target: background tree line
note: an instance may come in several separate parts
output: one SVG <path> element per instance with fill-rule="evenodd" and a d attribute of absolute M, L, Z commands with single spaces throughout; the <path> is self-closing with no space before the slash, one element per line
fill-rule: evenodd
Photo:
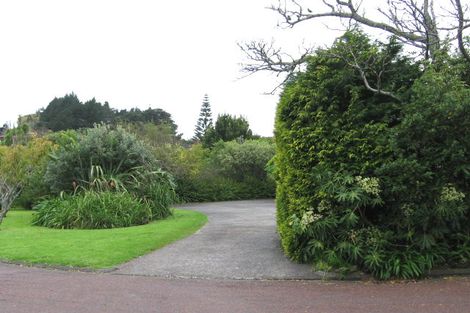
<path fill-rule="evenodd" d="M 39 119 L 34 127 L 49 129 L 53 131 L 72 129 L 89 128 L 98 123 L 111 123 L 115 124 L 124 123 L 150 123 L 158 125 L 167 125 L 172 133 L 176 135 L 177 126 L 169 113 L 159 108 L 142 110 L 138 108 L 119 110 L 111 108 L 108 102 L 102 103 L 96 101 L 94 98 L 85 102 L 81 102 L 76 95 L 72 93 L 58 98 L 54 98 L 45 109 L 38 111 Z"/>

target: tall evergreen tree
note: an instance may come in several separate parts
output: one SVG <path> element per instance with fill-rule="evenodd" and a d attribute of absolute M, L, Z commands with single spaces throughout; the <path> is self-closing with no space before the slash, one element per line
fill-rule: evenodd
<path fill-rule="evenodd" d="M 203 100 L 201 108 L 200 113 L 195 129 L 195 133 L 193 139 L 193 140 L 197 141 L 201 141 L 207 130 L 212 127 L 212 114 L 209 99 L 207 94 L 205 94 Z"/>

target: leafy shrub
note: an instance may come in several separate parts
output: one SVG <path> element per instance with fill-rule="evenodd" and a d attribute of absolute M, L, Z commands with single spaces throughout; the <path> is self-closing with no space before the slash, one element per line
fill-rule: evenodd
<path fill-rule="evenodd" d="M 138 138 L 151 146 L 156 147 L 160 147 L 177 142 L 180 139 L 181 135 L 175 135 L 176 127 L 174 124 L 166 124 L 168 123 L 156 124 L 151 122 L 147 122 L 143 123 L 134 122 L 132 123 L 121 123 L 122 127 L 128 132 L 134 134 Z"/>
<path fill-rule="evenodd" d="M 393 277 L 411 278 L 420 277 L 437 265 L 469 262 L 470 215 L 469 172 L 470 140 L 461 133 L 470 127 L 470 90 L 459 79 L 460 75 L 446 63 L 428 67 L 423 75 L 418 66 L 400 55 L 393 42 L 385 46 L 371 43 L 362 34 L 347 34 L 347 39 L 336 43 L 331 49 L 318 52 L 310 58 L 307 71 L 297 76 L 286 88 L 279 103 L 276 120 L 276 141 L 275 174 L 277 182 L 277 220 L 283 248 L 288 256 L 294 260 L 312 263 L 319 269 L 349 270 L 355 266 L 381 279 Z M 390 59 L 390 64 L 381 81 L 383 90 L 395 90 L 403 102 L 367 91 L 362 79 L 348 63 L 344 51 L 370 56 L 367 60 Z"/>
<path fill-rule="evenodd" d="M 205 149 L 199 144 L 187 149 L 177 146 L 156 149 L 156 154 L 163 163 L 163 168 L 175 176 L 177 196 L 181 201 L 194 202 L 220 201 L 265 198 L 270 198 L 274 197 L 275 184 L 273 179 L 267 176 L 265 167 L 267 163 L 274 155 L 274 143 L 269 140 L 248 140 L 244 142 L 218 142 L 213 149 Z"/>
<path fill-rule="evenodd" d="M 116 193 L 117 201 L 128 201 L 122 194 L 126 194 L 134 199 L 139 199 L 139 206 L 134 205 L 137 209 L 148 208 L 151 216 L 142 218 L 140 222 L 119 222 L 120 213 L 112 212 L 116 215 L 116 219 L 112 221 L 112 225 L 108 223 L 103 227 L 118 227 L 166 217 L 172 214 L 170 205 L 176 201 L 175 188 L 172 176 L 165 172 L 158 169 L 157 160 L 147 146 L 121 128 L 115 128 L 107 126 L 99 126 L 92 129 L 84 130 L 81 134 L 74 131 L 62 132 L 54 135 L 53 139 L 61 145 L 48 164 L 45 179 L 51 186 L 53 193 L 66 192 L 74 192 L 74 196 L 63 198 L 69 204 L 77 205 L 84 201 L 108 201 L 105 203 L 112 203 L 112 194 Z M 40 206 L 44 211 L 60 209 L 57 199 L 43 202 Z M 92 220 L 87 222 L 86 218 L 94 218 L 93 214 L 87 214 L 81 222 L 81 226 L 96 223 Z M 74 213 L 75 211 L 64 210 L 63 214 Z M 128 214 L 125 209 L 121 214 Z M 47 206 L 54 206 L 49 210 Z M 116 210 L 122 206 L 118 205 Z"/>
<path fill-rule="evenodd" d="M 92 166 L 90 170 L 89 179 L 81 184 L 76 186 L 75 192 L 92 191 L 99 193 L 104 192 L 128 192 L 140 199 L 144 202 L 149 205 L 152 211 L 152 219 L 159 219 L 164 218 L 172 214 L 170 205 L 177 202 L 173 177 L 167 172 L 160 170 L 151 171 L 142 167 L 134 168 L 131 172 L 111 175 L 107 173 L 99 166 Z"/>
<path fill-rule="evenodd" d="M 238 200 L 242 199 L 239 195 L 239 184 L 230 179 L 218 176 L 211 177 L 213 178 L 201 177 L 197 177 L 194 179 L 183 181 L 179 181 L 179 188 L 177 189 L 182 200 L 188 202 L 206 202 L 219 201 Z"/>
<path fill-rule="evenodd" d="M 112 192 L 108 191 L 102 192 L 86 191 L 75 195 L 65 195 L 41 202 L 34 208 L 38 211 L 34 216 L 33 224 L 53 228 L 62 228 L 95 229 L 125 227 L 145 224 L 152 220 L 152 210 L 149 204 L 144 201 L 140 200 L 126 192 Z"/>
<path fill-rule="evenodd" d="M 9 129 L 6 133 L 4 139 L 2 143 L 3 144 L 8 146 L 21 144 L 22 145 L 26 145 L 31 139 L 32 136 L 29 132 L 29 127 L 24 124 L 20 126 L 15 128 Z"/>
<path fill-rule="evenodd" d="M 24 145 L 0 146 L 0 175 L 9 181 L 19 183 L 22 192 L 15 202 L 16 205 L 26 208 L 31 208 L 40 198 L 45 196 L 49 193 L 49 189 L 43 180 L 49 158 L 49 154 L 57 148 L 51 141 L 44 138 L 32 138 Z"/>
<path fill-rule="evenodd" d="M 269 161 L 275 154 L 275 147 L 272 141 L 258 139 L 260 140 L 248 140 L 241 143 L 235 141 L 227 142 L 218 142 L 214 147 L 211 153 L 211 158 L 216 168 L 224 175 L 238 181 L 242 181 L 249 177 L 257 178 L 261 182 L 267 180 L 266 166 Z"/>
<path fill-rule="evenodd" d="M 236 140 L 244 140 L 253 138 L 252 130 L 250 130 L 248 121 L 242 116 L 238 117 L 227 114 L 223 114 L 218 116 L 214 126 L 209 127 L 204 134 L 202 139 L 202 143 L 204 147 L 211 147 L 220 140 L 226 142 Z"/>
<path fill-rule="evenodd" d="M 36 206 L 38 214 L 34 224 L 56 228 L 105 228 L 124 227 L 148 223 L 152 220 L 166 218 L 172 214 L 170 207 L 176 200 L 173 180 L 170 174 L 163 171 L 149 171 L 138 168 L 129 173 L 109 176 L 100 166 L 92 166 L 90 170 L 89 179 L 76 187 L 72 196 L 61 192 L 61 196 L 50 200 L 45 200 Z"/>
<path fill-rule="evenodd" d="M 54 144 L 63 149 L 70 149 L 75 145 L 76 145 L 80 134 L 78 131 L 74 130 L 62 130 L 64 131 L 59 131 L 46 134 L 46 138 L 54 143 Z"/>
<path fill-rule="evenodd" d="M 118 175 L 124 173 L 128 173 L 139 167 L 151 170 L 157 167 L 157 161 L 149 149 L 140 141 L 130 134 L 118 127 L 114 128 L 107 126 L 97 126 L 97 127 L 85 130 L 78 135 L 77 139 L 66 140 L 66 145 L 60 147 L 52 156 L 52 160 L 49 162 L 45 176 L 46 183 L 50 185 L 52 191 L 58 193 L 61 191 L 72 191 L 74 182 L 78 184 L 89 180 L 90 168 L 93 166 L 99 166 L 109 175 Z"/>

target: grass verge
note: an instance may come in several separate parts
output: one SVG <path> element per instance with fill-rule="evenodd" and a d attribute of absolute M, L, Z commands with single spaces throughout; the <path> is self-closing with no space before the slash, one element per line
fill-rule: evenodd
<path fill-rule="evenodd" d="M 13 261 L 19 261 L 32 264 L 45 264 L 49 265 L 81 267 L 96 269 L 111 267 L 120 264 L 164 246 L 177 240 L 187 237 L 202 227 L 207 221 L 207 217 L 199 212 L 175 209 L 173 216 L 163 220 L 156 221 L 146 225 L 123 228 L 96 230 L 66 230 L 45 228 L 31 225 L 33 211 L 10 211 L 7 217 L 0 226 L 0 260 Z"/>

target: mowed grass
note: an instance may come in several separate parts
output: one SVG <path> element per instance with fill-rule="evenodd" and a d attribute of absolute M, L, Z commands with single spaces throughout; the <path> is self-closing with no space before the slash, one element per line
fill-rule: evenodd
<path fill-rule="evenodd" d="M 112 267 L 162 247 L 177 240 L 187 237 L 202 227 L 207 221 L 207 217 L 200 212 L 176 209 L 172 217 L 145 225 L 125 228 L 97 230 L 69 230 L 51 229 L 43 227 L 31 226 L 33 212 L 29 211 L 10 211 L 7 217 L 0 226 L 0 260 L 13 261 L 19 261 L 32 264 L 41 264 L 80 267 L 96 269 Z"/>

